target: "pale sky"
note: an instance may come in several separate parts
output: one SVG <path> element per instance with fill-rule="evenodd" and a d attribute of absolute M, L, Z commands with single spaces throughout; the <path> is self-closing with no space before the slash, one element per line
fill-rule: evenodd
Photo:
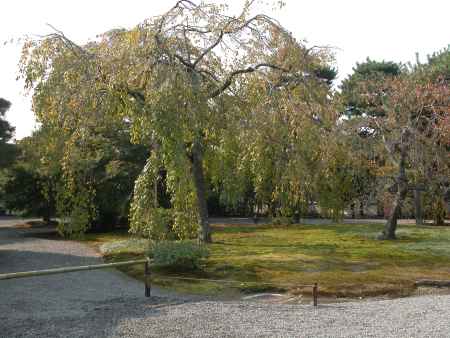
<path fill-rule="evenodd" d="M 340 80 L 350 73 L 356 62 L 363 62 L 368 55 L 371 59 L 404 62 L 414 62 L 416 51 L 420 54 L 422 60 L 426 60 L 426 56 L 447 46 L 450 42 L 450 0 L 302 0 L 285 0 L 286 7 L 270 14 L 267 9 L 263 11 L 276 18 L 300 40 L 306 39 L 309 45 L 326 45 L 336 47 L 336 63 Z M 113 28 L 122 27 L 129 28 L 149 17 L 160 14 L 169 9 L 176 0 L 129 0 L 125 1 L 107 0 L 38 0 L 2 1 L 0 25 L 0 97 L 10 100 L 13 104 L 6 117 L 16 128 L 16 138 L 20 139 L 29 135 L 35 126 L 34 114 L 31 110 L 31 98 L 23 95 L 23 85 L 15 80 L 17 75 L 17 64 L 20 53 L 20 46 L 16 43 L 3 45 L 4 40 L 16 39 L 25 34 L 45 34 L 51 32 L 45 23 L 49 23 L 61 30 L 70 38 L 78 43 L 82 43 L 98 34 Z M 232 7 L 238 6 L 244 0 L 228 0 Z"/>

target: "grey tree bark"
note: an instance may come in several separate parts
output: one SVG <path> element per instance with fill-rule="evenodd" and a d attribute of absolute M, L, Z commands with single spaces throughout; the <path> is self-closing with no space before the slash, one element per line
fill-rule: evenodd
<path fill-rule="evenodd" d="M 400 217 L 401 210 L 407 194 L 408 188 L 406 172 L 406 150 L 405 145 L 402 145 L 400 153 L 400 160 L 398 164 L 399 170 L 399 174 L 397 178 L 397 190 L 393 205 L 392 211 L 389 217 L 384 229 L 379 238 L 391 240 L 396 239 L 396 231 L 398 222 L 398 218 Z"/>
<path fill-rule="evenodd" d="M 203 167 L 203 152 L 201 146 L 198 142 L 195 142 L 192 149 L 192 155 L 191 159 L 194 182 L 199 211 L 199 219 L 200 223 L 199 232 L 199 241 L 205 243 L 211 243 L 212 239 L 208 213 L 207 203 L 206 196 L 206 191 Z"/>

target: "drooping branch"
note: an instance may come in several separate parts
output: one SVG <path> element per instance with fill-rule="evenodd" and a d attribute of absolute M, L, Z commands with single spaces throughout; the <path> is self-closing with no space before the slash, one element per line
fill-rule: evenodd
<path fill-rule="evenodd" d="M 65 35 L 62 31 L 57 29 L 52 25 L 47 23 L 48 26 L 56 32 L 45 36 L 45 38 L 51 38 L 60 40 L 65 46 L 73 52 L 78 55 L 82 54 L 83 55 L 92 57 L 94 55 L 92 55 L 86 50 L 65 36 Z"/>

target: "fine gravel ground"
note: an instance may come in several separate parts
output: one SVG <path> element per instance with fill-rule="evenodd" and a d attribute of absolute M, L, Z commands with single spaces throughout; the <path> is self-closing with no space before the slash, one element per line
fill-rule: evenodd
<path fill-rule="evenodd" d="M 245 301 L 214 301 L 165 293 L 153 288 L 153 297 L 145 298 L 142 284 L 115 270 L 98 270 L 21 279 L 0 281 L 0 337 L 225 337 L 450 337 L 450 295 L 413 297 L 401 299 L 320 305 L 316 308 L 308 305 L 273 304 Z M 42 269 L 55 267 L 101 263 L 101 259 L 93 249 L 76 242 L 38 238 L 39 234 L 49 229 L 19 229 L 12 227 L 18 220 L 0 219 L 0 273 Z"/>

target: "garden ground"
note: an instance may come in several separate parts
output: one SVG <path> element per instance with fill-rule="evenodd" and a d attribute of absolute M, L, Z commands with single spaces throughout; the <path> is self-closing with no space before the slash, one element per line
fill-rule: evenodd
<path fill-rule="evenodd" d="M 143 284 L 113 269 L 109 269 L 0 281 L 0 335 L 6 337 L 210 337 L 267 337 L 280 336 L 325 337 L 449 337 L 450 295 L 440 295 L 402 298 L 393 300 L 350 302 L 342 304 L 323 304 L 320 297 L 318 306 L 291 304 L 269 304 L 262 302 L 205 300 L 200 297 L 182 296 L 168 293 L 154 288 L 150 299 L 143 296 Z M 94 249 L 84 243 L 63 240 L 49 236 L 49 229 L 41 228 L 14 227 L 15 221 L 0 219 L 0 273 L 100 263 L 101 259 Z M 213 246 L 224 246 L 238 232 L 217 230 L 216 241 L 221 236 L 232 236 Z M 244 237 L 261 230 L 267 236 L 272 231 L 286 229 L 256 229 L 251 227 L 240 235 Z M 112 245 L 110 240 L 127 237 L 123 235 L 102 236 L 102 241 L 117 249 L 118 244 Z M 438 248 L 440 239 L 432 233 L 435 240 L 427 244 Z M 294 227 L 291 231 L 301 231 L 302 227 Z"/>
<path fill-rule="evenodd" d="M 203 270 L 193 273 L 155 270 L 153 274 L 153 283 L 181 292 L 228 296 L 246 293 L 273 291 L 288 291 L 293 294 L 310 294 L 311 287 L 305 288 L 300 285 L 304 284 L 319 283 L 321 296 L 355 298 L 373 296 L 383 296 L 394 297 L 416 294 L 414 282 L 419 279 L 450 279 L 450 227 L 401 225 L 398 231 L 398 241 L 380 241 L 375 238 L 382 228 L 383 224 L 337 224 L 276 226 L 268 225 L 232 224 L 214 224 L 213 244 L 209 245 L 210 256 L 205 263 Z M 142 257 L 146 246 L 142 240 L 134 239 L 125 230 L 104 234 L 87 234 L 83 241 L 92 245 L 102 253 L 107 261 L 118 261 L 126 259 Z M 182 277 L 238 281 L 242 283 L 223 283 L 166 279 L 168 277 Z M 122 269 L 126 273 L 139 279 L 143 276 L 143 269 L 140 265 Z"/>

